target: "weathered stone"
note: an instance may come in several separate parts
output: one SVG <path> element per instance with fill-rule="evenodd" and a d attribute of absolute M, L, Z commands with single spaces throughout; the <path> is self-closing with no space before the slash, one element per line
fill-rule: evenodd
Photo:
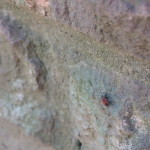
<path fill-rule="evenodd" d="M 150 137 L 149 128 L 149 122 L 148 115 L 143 115 L 148 113 L 149 105 L 148 98 L 149 92 L 149 88 L 139 83 L 137 83 L 128 78 L 121 78 L 112 72 L 102 71 L 103 70 L 100 66 L 92 69 L 87 66 L 78 66 L 73 69 L 72 75 L 73 74 L 71 87 L 70 91 L 72 92 L 72 102 L 74 107 L 72 108 L 75 124 L 78 131 L 77 137 L 79 138 L 85 149 L 95 149 L 93 150 L 104 149 L 108 150 L 111 149 L 116 149 L 127 150 L 131 148 L 135 150 L 138 149 L 149 149 L 150 144 L 146 137 Z M 111 106 L 107 107 L 103 106 L 100 100 L 103 93 L 107 93 Z M 147 142 L 141 142 L 139 141 L 146 141 Z M 140 109 L 144 107 L 144 109 Z"/>
<path fill-rule="evenodd" d="M 150 32 L 149 28 L 150 24 L 150 4 L 149 0 L 143 0 L 141 1 L 137 0 L 133 1 L 125 0 L 70 0 L 50 0 L 49 2 L 46 0 L 37 0 L 39 1 L 31 0 L 26 0 L 26 4 L 35 9 L 39 12 L 52 18 L 62 23 L 70 26 L 82 32 L 99 41 L 112 41 L 116 45 L 122 48 L 124 51 L 132 53 L 133 55 L 143 59 L 144 60 L 150 60 Z M 17 4 L 22 4 L 22 0 L 19 0 Z M 43 8 L 42 10 L 37 8 Z"/>
<path fill-rule="evenodd" d="M 8 121 L 1 118 L 0 119 L 0 150 L 27 150 L 25 149 L 32 150 L 55 150 L 48 145 L 41 143 L 41 141 L 32 137 L 33 136 L 27 136 L 29 135 L 25 134 L 23 130 L 17 126 L 13 124 Z"/>
<path fill-rule="evenodd" d="M 150 69 L 148 63 L 128 54 L 123 52 L 110 43 L 96 42 L 82 34 L 35 14 L 27 8 L 19 8 L 7 1 L 0 1 L 0 89 L 0 116 L 15 124 L 13 130 L 18 124 L 29 136 L 23 136 L 24 140 L 24 148 L 26 148 L 26 142 L 27 137 L 32 135 L 44 143 L 50 145 L 57 150 L 128 150 L 149 150 L 150 144 L 149 138 L 150 136 L 149 102 L 150 92 Z M 105 107 L 100 101 L 102 94 L 107 94 L 111 106 Z M 14 143 L 0 142 L 0 148 L 4 148 Z M 3 128 L 7 123 L 4 119 L 0 119 L 0 128 Z M 10 131 L 9 138 L 12 139 L 12 135 L 20 135 Z M 29 146 L 31 150 L 35 147 L 32 145 Z M 2 140 L 6 140 L 6 131 L 5 136 Z M 0 129 L 0 136 L 3 132 Z M 5 132 L 7 128 L 11 126 L 6 126 Z M 30 140 L 34 142 L 35 138 Z M 17 146 L 19 142 L 14 145 Z"/>

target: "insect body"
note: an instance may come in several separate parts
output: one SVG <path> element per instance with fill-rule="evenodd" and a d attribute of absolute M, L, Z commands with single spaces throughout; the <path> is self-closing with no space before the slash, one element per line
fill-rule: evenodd
<path fill-rule="evenodd" d="M 110 104 L 107 98 L 108 97 L 102 96 L 101 100 L 102 102 L 105 106 L 109 106 Z"/>

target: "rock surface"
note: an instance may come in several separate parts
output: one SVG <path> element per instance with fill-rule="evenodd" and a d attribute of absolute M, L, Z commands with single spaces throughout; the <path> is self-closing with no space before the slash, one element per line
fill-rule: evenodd
<path fill-rule="evenodd" d="M 5 136 L 0 138 L 6 143 L 0 141 L 0 146 L 5 150 L 14 150 L 10 147 L 15 147 L 14 149 L 19 150 L 20 144 L 12 141 L 13 135 L 19 139 L 21 131 L 23 146 L 23 150 L 29 145 L 29 150 L 38 147 L 44 144 L 43 148 L 51 150 L 51 146 L 56 150 L 150 150 L 150 121 L 149 117 L 150 111 L 150 72 L 149 63 L 130 55 L 119 49 L 110 42 L 104 43 L 94 41 L 88 37 L 61 24 L 51 21 L 47 18 L 37 15 L 28 8 L 19 8 L 13 4 L 8 0 L 4 1 L 0 0 L 0 90 L 0 127 L 5 130 L 0 130 L 0 134 Z M 100 100 L 103 94 L 106 94 L 110 103 L 109 107 L 104 106 Z M 5 141 L 7 133 L 9 135 L 10 143 Z M 30 145 L 27 140 L 31 136 L 31 141 Z M 34 5 L 38 5 L 40 1 L 36 1 Z M 11 126 L 13 126 L 14 131 L 11 131 Z M 10 133 L 6 132 L 7 128 Z"/>
<path fill-rule="evenodd" d="M 34 137 L 29 136 L 22 131 L 22 129 L 17 126 L 16 126 L 8 121 L 1 118 L 0 119 L 0 150 L 31 150 L 54 150 L 49 145 L 43 144 L 37 139 L 32 138 Z"/>
<path fill-rule="evenodd" d="M 123 50 L 131 53 L 135 56 L 144 60 L 150 60 L 150 4 L 150 0 L 141 0 L 143 1 L 135 0 L 131 0 L 133 1 L 127 0 L 48 0 L 13 0 L 17 5 L 24 4 L 46 16 L 69 26 L 82 32 L 99 41 L 110 41 L 119 46 Z"/>

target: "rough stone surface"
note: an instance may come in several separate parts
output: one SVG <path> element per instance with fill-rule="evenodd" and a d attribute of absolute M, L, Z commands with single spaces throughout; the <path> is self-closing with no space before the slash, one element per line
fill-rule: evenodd
<path fill-rule="evenodd" d="M 29 145 L 29 150 L 36 149 L 38 144 L 43 145 L 43 148 L 51 150 L 50 145 L 56 150 L 150 150 L 150 121 L 149 117 L 150 111 L 150 72 L 149 63 L 128 54 L 116 47 L 111 43 L 96 42 L 84 35 L 55 22 L 49 21 L 49 19 L 35 14 L 27 8 L 19 8 L 11 3 L 7 0 L 5 2 L 0 0 L 0 90 L 0 128 L 5 129 L 0 131 L 0 146 L 5 150 L 14 150 L 10 147 L 14 146 L 17 150 L 21 149 L 17 139 L 19 139 L 21 131 L 23 146 L 24 150 Z M 106 94 L 110 103 L 109 107 L 104 106 L 100 101 L 102 94 Z M 32 143 L 28 144 L 27 138 L 31 138 Z M 9 137 L 9 142 L 5 141 L 7 134 Z M 11 138 L 15 134 L 15 143 Z M 11 126 L 13 126 L 14 131 L 11 131 Z M 1 135 L 4 135 L 3 139 Z"/>
<path fill-rule="evenodd" d="M 4 119 L 0 118 L 0 150 L 28 150 L 54 150 L 49 145 L 43 144 L 42 144 L 40 140 L 36 139 L 31 136 L 29 136 L 26 134 L 25 134 L 23 130 L 17 126 Z"/>
<path fill-rule="evenodd" d="M 150 0 L 131 0 L 133 1 L 127 0 L 48 0 L 24 0 L 24 3 L 24 4 L 46 16 L 67 25 L 71 26 L 71 27 L 80 31 L 99 41 L 110 41 L 117 45 L 122 49 L 127 52 L 129 52 L 136 56 L 145 60 L 150 60 L 150 4 Z M 22 4 L 23 0 L 13 0 L 18 5 Z"/>

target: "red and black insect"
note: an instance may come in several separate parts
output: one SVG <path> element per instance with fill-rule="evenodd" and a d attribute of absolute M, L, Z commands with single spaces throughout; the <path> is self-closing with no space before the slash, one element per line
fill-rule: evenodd
<path fill-rule="evenodd" d="M 101 100 L 102 102 L 105 106 L 109 106 L 110 104 L 110 102 L 109 102 L 107 97 L 106 96 L 102 96 Z"/>

